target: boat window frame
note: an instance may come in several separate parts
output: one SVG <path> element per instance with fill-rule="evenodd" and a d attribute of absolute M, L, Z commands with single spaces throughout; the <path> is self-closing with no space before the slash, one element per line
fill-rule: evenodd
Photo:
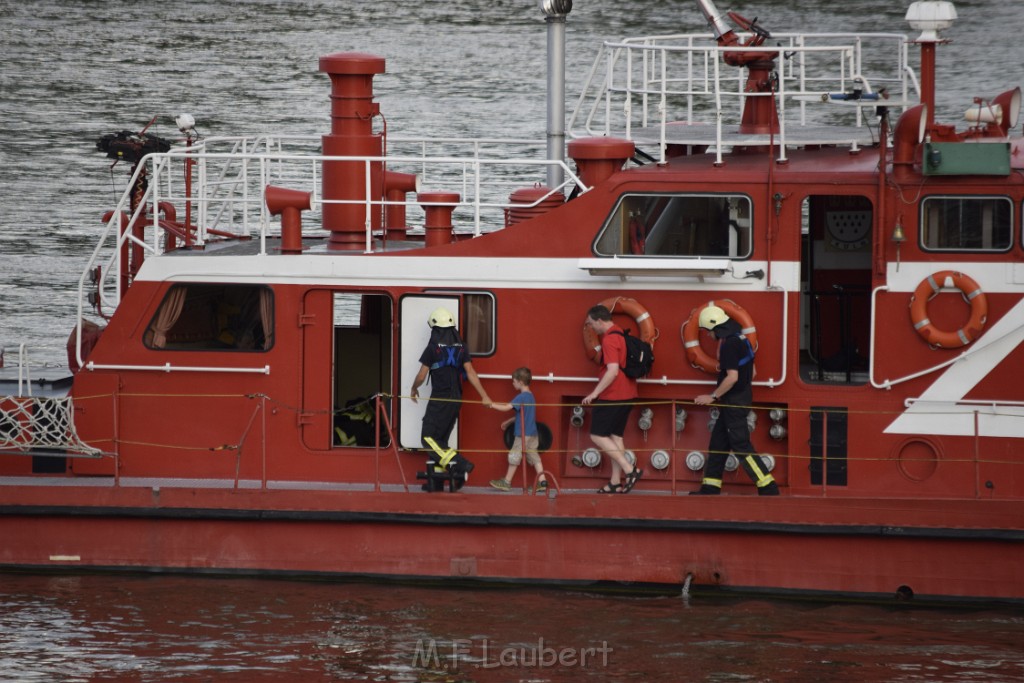
<path fill-rule="evenodd" d="M 600 258 L 637 259 L 724 259 L 732 261 L 742 261 L 751 259 L 754 255 L 755 215 L 755 206 L 753 198 L 745 192 L 659 192 L 627 191 L 620 195 L 597 233 L 591 246 L 592 253 Z M 739 229 L 745 231 L 746 249 L 744 253 L 731 254 L 727 253 L 683 253 L 679 254 L 665 253 L 630 253 L 630 249 L 620 243 L 618 252 L 602 252 L 602 241 L 609 230 L 620 229 L 614 223 L 622 223 L 621 211 L 623 206 L 629 199 L 637 197 L 667 197 L 671 199 L 730 198 L 744 201 L 748 210 L 747 225 Z M 658 226 L 654 225 L 645 237 L 649 239 Z M 744 238 L 741 234 L 736 241 L 741 245 Z"/>
<path fill-rule="evenodd" d="M 933 194 L 922 197 L 919 204 L 918 225 L 918 246 L 924 253 L 959 253 L 982 254 L 1003 254 L 1012 250 L 1015 242 L 1014 227 L 1016 220 L 1015 212 L 1016 206 L 1010 196 L 997 194 L 964 194 Z M 973 247 L 931 247 L 926 244 L 926 210 L 929 200 L 1004 200 L 1009 209 L 1007 237 L 1008 243 L 1003 247 L 995 248 Z"/>
<path fill-rule="evenodd" d="M 496 353 L 497 339 L 497 301 L 493 292 L 488 290 L 467 290 L 431 289 L 422 293 L 429 295 L 454 296 L 459 298 L 460 303 L 457 329 L 470 356 L 475 358 L 492 356 Z M 490 301 L 489 311 L 486 311 L 488 318 L 484 319 L 483 323 L 487 328 L 487 334 L 490 340 L 487 348 L 479 349 L 475 347 L 477 340 L 472 317 L 472 302 L 469 297 L 484 297 Z"/>
<path fill-rule="evenodd" d="M 266 353 L 272 350 L 276 343 L 276 298 L 273 288 L 266 284 L 207 282 L 174 282 L 168 287 L 142 333 L 142 342 L 147 350 L 158 352 L 245 353 Z M 257 295 L 255 318 L 251 321 L 260 324 L 263 329 L 264 345 L 252 347 L 200 345 L 207 341 L 214 342 L 221 337 L 215 334 L 207 339 L 204 331 L 203 337 L 192 342 L 195 346 L 183 347 L 158 346 L 153 342 L 159 331 L 155 326 L 160 316 L 166 311 L 165 306 L 177 305 L 180 310 L 170 323 L 165 320 L 161 326 L 171 325 L 165 332 L 169 333 L 175 324 L 180 320 L 181 310 L 188 301 L 187 294 L 181 302 L 173 305 L 171 300 L 175 291 L 190 288 L 250 289 L 259 292 L 267 292 L 266 303 L 261 302 L 262 294 Z M 267 317 L 267 321 L 262 320 L 263 315 Z M 210 330 L 213 334 L 212 320 Z"/>

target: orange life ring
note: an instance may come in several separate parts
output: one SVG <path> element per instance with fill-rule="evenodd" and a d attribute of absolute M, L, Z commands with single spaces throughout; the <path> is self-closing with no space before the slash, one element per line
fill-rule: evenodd
<path fill-rule="evenodd" d="M 727 300 L 713 300 L 693 309 L 687 321 L 683 323 L 681 330 L 685 353 L 690 364 L 694 367 L 710 374 L 717 374 L 719 370 L 719 364 L 717 359 L 712 357 L 701 348 L 699 337 L 699 318 L 702 311 L 709 306 L 717 306 L 723 309 L 730 318 L 737 321 L 741 326 L 741 333 L 750 343 L 755 352 L 758 348 L 757 331 L 752 318 L 748 312 L 733 301 Z"/>
<path fill-rule="evenodd" d="M 988 309 L 987 299 L 977 282 L 968 276 L 958 271 L 945 270 L 934 273 L 920 282 L 911 298 L 910 309 L 911 319 L 915 329 L 928 344 L 935 347 L 955 348 L 967 345 L 980 335 L 986 322 Z M 942 330 L 935 327 L 928 318 L 927 303 L 948 283 L 959 290 L 971 308 L 971 315 L 966 325 L 955 331 Z"/>
<path fill-rule="evenodd" d="M 633 318 L 638 328 L 640 338 L 653 346 L 658 334 L 652 318 L 646 308 L 634 299 L 625 297 L 613 297 L 600 302 L 604 306 L 613 314 L 617 312 L 625 313 Z M 584 324 L 583 329 L 583 342 L 588 357 L 596 363 L 601 364 L 601 346 L 597 333 Z"/>

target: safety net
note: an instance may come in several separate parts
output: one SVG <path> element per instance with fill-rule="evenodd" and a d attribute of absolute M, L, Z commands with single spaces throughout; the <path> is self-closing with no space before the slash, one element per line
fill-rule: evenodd
<path fill-rule="evenodd" d="M 100 457 L 103 452 L 84 443 L 77 434 L 73 420 L 74 412 L 72 398 L 28 397 L 0 396 L 0 452 L 36 455 L 51 453 L 62 455 L 84 457 Z"/>

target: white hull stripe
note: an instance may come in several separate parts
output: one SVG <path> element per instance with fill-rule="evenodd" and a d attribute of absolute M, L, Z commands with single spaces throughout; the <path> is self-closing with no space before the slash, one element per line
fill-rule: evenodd
<path fill-rule="evenodd" d="M 316 254 L 287 256 L 274 254 L 265 256 L 175 255 L 146 259 L 137 279 L 218 282 L 257 282 L 289 284 L 375 286 L 386 287 L 400 284 L 415 287 L 509 287 L 529 289 L 563 288 L 567 289 L 642 290 L 680 290 L 681 286 L 693 291 L 749 290 L 760 291 L 769 284 L 788 292 L 800 292 L 800 263 L 795 261 L 774 261 L 771 266 L 772 282 L 754 279 L 736 279 L 728 272 L 719 277 L 704 275 L 702 279 L 653 275 L 634 275 L 624 278 L 616 274 L 590 275 L 576 258 L 536 258 L 404 257 L 348 255 L 334 257 Z M 971 276 L 986 294 L 1013 293 L 1024 295 L 1024 264 L 903 263 L 899 272 L 891 265 L 886 276 L 890 293 L 913 292 L 921 281 L 938 269 L 960 270 Z M 768 271 L 767 261 L 736 261 L 735 267 L 739 272 Z"/>
<path fill-rule="evenodd" d="M 983 333 L 975 343 L 972 354 L 951 365 L 931 384 L 926 391 L 886 428 L 885 432 L 892 434 L 928 434 L 958 436 L 973 436 L 976 432 L 983 437 L 1024 438 L 1024 405 L 1004 405 L 958 404 L 975 386 L 1006 359 L 1010 353 L 1024 342 L 1024 298 Z"/>

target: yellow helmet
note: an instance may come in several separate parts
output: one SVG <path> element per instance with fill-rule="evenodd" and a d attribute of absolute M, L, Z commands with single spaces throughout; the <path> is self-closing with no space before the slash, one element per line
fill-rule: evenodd
<path fill-rule="evenodd" d="M 722 308 L 712 305 L 708 305 L 700 312 L 699 319 L 699 326 L 708 330 L 712 330 L 719 325 L 729 320 L 728 316 Z"/>
<path fill-rule="evenodd" d="M 428 323 L 431 328 L 435 327 L 446 328 L 455 326 L 454 318 L 450 311 L 442 307 L 434 310 L 430 315 Z"/>

